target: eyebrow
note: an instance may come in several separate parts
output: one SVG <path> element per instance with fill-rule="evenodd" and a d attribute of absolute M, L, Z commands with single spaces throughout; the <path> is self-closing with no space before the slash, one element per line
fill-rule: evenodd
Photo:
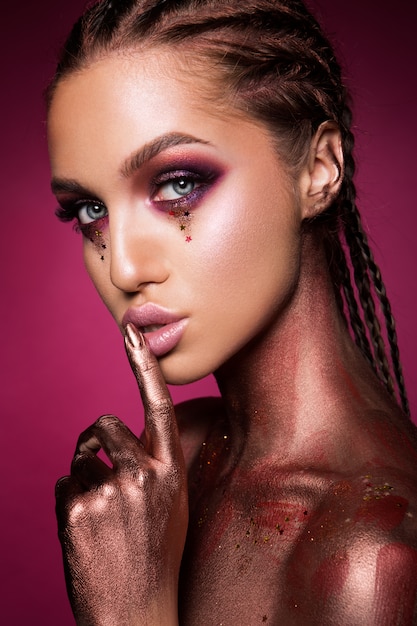
<path fill-rule="evenodd" d="M 147 143 L 127 158 L 120 169 L 121 175 L 125 178 L 129 178 L 144 164 L 149 161 L 168 148 L 180 145 L 195 144 L 210 145 L 210 142 L 198 138 L 192 135 L 173 132 L 162 135 Z M 94 195 L 86 188 L 73 179 L 59 178 L 54 177 L 51 182 L 51 190 L 56 195 L 60 193 L 68 193 L 89 196 Z"/>
<path fill-rule="evenodd" d="M 121 170 L 122 177 L 128 178 L 144 164 L 149 161 L 168 148 L 181 145 L 197 143 L 196 144 L 210 145 L 210 142 L 198 138 L 188 134 L 172 132 L 167 134 L 162 135 L 147 143 L 141 148 L 130 156 L 123 164 Z"/>
<path fill-rule="evenodd" d="M 93 195 L 90 190 L 83 186 L 79 184 L 76 180 L 63 178 L 58 178 L 54 177 L 51 181 L 51 189 L 52 193 L 56 195 L 60 193 L 71 193 L 79 195 L 84 195 L 89 197 Z"/>

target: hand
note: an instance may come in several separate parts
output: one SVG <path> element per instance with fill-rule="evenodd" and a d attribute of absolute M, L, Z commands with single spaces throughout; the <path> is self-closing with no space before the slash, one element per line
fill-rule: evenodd
<path fill-rule="evenodd" d="M 172 402 L 157 362 L 146 346 L 142 336 L 132 325 L 127 326 L 125 338 L 126 350 L 139 387 L 145 410 L 145 435 L 143 444 L 116 416 L 104 415 L 80 436 L 72 463 L 70 475 L 58 481 L 56 491 L 56 506 L 59 536 L 62 545 L 68 593 L 77 624 L 116 626 L 178 624 L 177 605 L 179 571 L 188 523 L 188 504 L 185 466 Z M 113 466 L 108 465 L 96 455 L 101 447 Z"/>

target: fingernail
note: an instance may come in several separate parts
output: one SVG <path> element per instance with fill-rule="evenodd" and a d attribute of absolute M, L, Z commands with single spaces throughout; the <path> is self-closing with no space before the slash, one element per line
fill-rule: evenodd
<path fill-rule="evenodd" d="M 125 326 L 125 337 L 130 346 L 137 349 L 144 347 L 144 342 L 143 335 L 130 323 Z"/>

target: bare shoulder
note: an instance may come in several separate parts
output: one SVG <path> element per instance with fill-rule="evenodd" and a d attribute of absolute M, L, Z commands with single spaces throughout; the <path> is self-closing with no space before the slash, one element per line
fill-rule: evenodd
<path fill-rule="evenodd" d="M 321 614 L 321 624 L 368 624 L 374 626 L 409 626 L 417 624 L 417 477 L 388 468 L 380 468 L 367 473 L 334 482 L 319 504 L 304 531 L 304 538 L 298 542 L 290 567 L 292 579 L 295 575 L 300 583 L 300 597 L 295 602 L 300 608 L 308 604 Z"/>
<path fill-rule="evenodd" d="M 174 406 L 184 455 L 186 463 L 188 469 L 190 469 L 200 453 L 202 443 L 209 437 L 210 433 L 218 423 L 224 421 L 224 409 L 221 397 L 206 397 L 192 399 Z"/>

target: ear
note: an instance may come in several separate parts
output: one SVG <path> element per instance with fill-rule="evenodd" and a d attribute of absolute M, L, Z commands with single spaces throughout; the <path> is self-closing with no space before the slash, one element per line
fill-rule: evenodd
<path fill-rule="evenodd" d="M 302 219 L 312 218 L 328 208 L 338 194 L 343 178 L 343 156 L 341 134 L 336 123 L 328 121 L 321 124 L 311 142 L 308 159 L 300 179 L 300 186 L 302 206 Z"/>

